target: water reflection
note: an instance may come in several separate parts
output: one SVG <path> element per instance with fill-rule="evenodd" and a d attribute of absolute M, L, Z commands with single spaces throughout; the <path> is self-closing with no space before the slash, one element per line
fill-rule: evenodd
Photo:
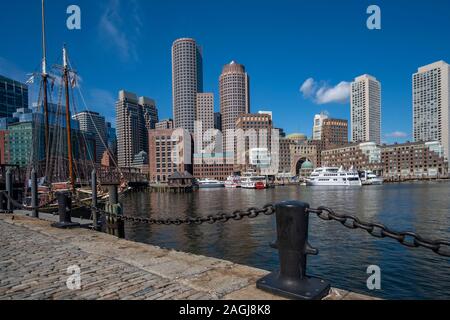
<path fill-rule="evenodd" d="M 353 213 L 364 220 L 380 222 L 400 230 L 416 231 L 426 236 L 430 235 L 434 238 L 450 239 L 450 183 L 414 183 L 410 184 L 397 184 L 359 188 L 327 188 L 283 187 L 263 191 L 245 190 L 205 190 L 190 194 L 135 193 L 124 199 L 125 213 L 143 217 L 195 217 L 247 208 L 285 200 L 299 200 L 310 203 L 312 207 L 328 206 L 339 212 Z M 450 261 L 424 249 L 412 250 L 401 247 L 394 240 L 373 238 L 363 231 L 349 230 L 334 222 L 324 222 L 311 215 L 310 238 L 311 244 L 321 250 L 319 256 L 309 258 L 309 272 L 330 280 L 334 286 L 388 298 L 450 299 Z M 271 249 L 268 244 L 276 238 L 274 217 L 261 216 L 257 219 L 245 219 L 239 222 L 231 221 L 226 224 L 219 223 L 214 225 L 150 226 L 132 223 L 126 225 L 126 234 L 128 239 L 183 251 L 210 256 L 269 270 L 276 269 L 278 264 L 277 252 Z M 366 287 L 367 267 L 374 264 L 380 266 L 382 271 L 382 291 L 369 293 Z"/>

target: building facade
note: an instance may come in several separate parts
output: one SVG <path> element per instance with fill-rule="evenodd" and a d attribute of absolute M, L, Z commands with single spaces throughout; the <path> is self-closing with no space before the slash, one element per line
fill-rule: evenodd
<path fill-rule="evenodd" d="M 209 130 L 214 129 L 214 97 L 213 93 L 197 93 L 196 110 L 196 117 L 194 138 L 195 148 L 196 152 L 201 152 L 205 148 L 208 143 L 207 141 L 204 141 L 204 134 Z"/>
<path fill-rule="evenodd" d="M 334 147 L 341 146 L 348 144 L 349 140 L 348 133 L 348 121 L 340 119 L 325 119 L 322 124 L 321 133 L 321 140 L 324 144 L 324 148 L 326 149 Z"/>
<path fill-rule="evenodd" d="M 239 171 L 244 171 L 250 169 L 264 168 L 268 167 L 267 163 L 259 165 L 256 163 L 254 158 L 255 152 L 264 157 L 271 154 L 272 140 L 272 131 L 273 127 L 272 116 L 268 114 L 261 114 L 242 114 L 238 116 L 235 125 L 236 130 L 235 135 L 235 146 L 234 150 L 235 158 L 235 169 L 239 169 Z M 270 159 L 264 159 L 267 161 L 270 163 Z M 230 142 L 232 137 L 230 136 Z"/>
<path fill-rule="evenodd" d="M 151 129 L 153 121 L 156 126 L 157 118 L 153 112 L 156 106 L 149 111 L 149 106 L 154 104 L 154 100 L 144 97 L 138 98 L 136 94 L 121 90 L 119 93 L 119 97 L 116 104 L 117 126 L 118 154 L 118 163 L 119 167 L 131 167 L 135 156 L 142 151 L 148 152 L 148 133 Z"/>
<path fill-rule="evenodd" d="M 313 140 L 322 140 L 322 129 L 323 121 L 326 119 L 328 119 L 328 115 L 325 113 L 320 113 L 322 114 L 315 115 L 314 119 L 313 132 Z"/>
<path fill-rule="evenodd" d="M 108 141 L 108 135 L 105 118 L 96 112 L 84 111 L 73 116 L 73 118 L 79 122 L 80 128 L 81 131 L 90 133 L 94 135 L 95 139 L 96 148 L 95 161 L 100 164 L 103 156 L 103 155 L 106 150 Z"/>
<path fill-rule="evenodd" d="M 156 129 L 154 130 L 150 130 L 149 137 L 149 174 L 151 182 L 164 183 L 168 183 L 168 178 L 176 172 L 184 173 L 186 171 L 192 174 L 192 136 L 186 129 Z"/>
<path fill-rule="evenodd" d="M 172 129 L 174 128 L 173 124 L 173 120 L 171 119 L 166 119 L 159 122 L 155 125 L 155 129 Z"/>
<path fill-rule="evenodd" d="M 448 162 L 445 156 L 443 146 L 437 141 L 435 142 L 419 142 L 390 145 L 385 145 L 381 147 L 381 156 L 383 167 L 384 177 L 392 180 L 403 179 L 438 178 L 448 177 Z"/>
<path fill-rule="evenodd" d="M 7 118 L 12 117 L 12 115 L 17 109 L 22 108 L 29 108 L 28 95 L 28 87 L 27 85 L 0 75 L 0 118 Z"/>
<path fill-rule="evenodd" d="M 445 155 L 449 160 L 450 122 L 450 115 L 449 111 L 450 97 L 450 84 L 449 80 L 450 70 L 450 65 L 443 61 L 438 62 L 419 68 L 417 73 L 413 74 L 413 129 L 414 141 L 439 141 L 444 149 Z"/>
<path fill-rule="evenodd" d="M 322 151 L 321 162 L 322 160 L 322 166 L 331 167 L 342 167 L 347 170 L 351 168 L 358 170 L 371 170 L 380 175 L 382 174 L 381 149 L 375 142 L 366 142 L 364 143 L 353 143 L 343 146 Z"/>
<path fill-rule="evenodd" d="M 172 79 L 174 127 L 185 129 L 192 133 L 194 132 L 194 126 L 196 111 L 196 101 L 197 93 L 203 92 L 203 66 L 201 50 L 194 39 L 186 38 L 175 40 L 172 47 Z"/>
<path fill-rule="evenodd" d="M 381 83 L 374 77 L 366 74 L 356 78 L 351 85 L 351 132 L 352 142 L 374 142 L 377 144 L 381 144 Z"/>

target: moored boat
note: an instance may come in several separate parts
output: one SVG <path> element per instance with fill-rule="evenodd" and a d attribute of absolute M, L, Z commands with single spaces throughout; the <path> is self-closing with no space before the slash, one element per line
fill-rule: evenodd
<path fill-rule="evenodd" d="M 358 172 L 351 169 L 347 171 L 342 168 L 344 167 L 339 168 L 335 167 L 325 167 L 321 168 L 318 168 L 313 171 L 310 177 L 306 181 L 307 186 L 363 186 L 360 178 Z"/>
<path fill-rule="evenodd" d="M 198 180 L 198 185 L 200 189 L 221 188 L 225 187 L 224 183 L 214 179 L 201 179 L 203 180 Z"/>
<path fill-rule="evenodd" d="M 225 187 L 228 188 L 240 188 L 241 186 L 241 177 L 236 175 L 234 176 L 229 176 L 225 182 Z"/>

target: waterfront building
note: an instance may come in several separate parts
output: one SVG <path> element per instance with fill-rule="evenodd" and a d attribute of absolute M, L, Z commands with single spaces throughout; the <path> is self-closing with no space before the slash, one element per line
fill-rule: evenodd
<path fill-rule="evenodd" d="M 155 129 L 172 129 L 174 128 L 173 121 L 172 119 L 166 119 L 159 122 L 155 125 Z"/>
<path fill-rule="evenodd" d="M 194 39 L 188 38 L 181 38 L 174 42 L 172 48 L 172 80 L 174 128 L 182 128 L 187 130 L 191 133 L 194 133 L 194 128 L 197 93 L 203 92 L 203 66 L 201 50 Z"/>
<path fill-rule="evenodd" d="M 118 163 L 119 167 L 131 167 L 134 157 L 142 151 L 148 152 L 148 133 L 156 124 L 158 118 L 155 104 L 153 100 L 145 97 L 138 98 L 136 94 L 122 90 L 119 93 L 119 97 L 116 104 L 117 124 L 118 156 Z"/>
<path fill-rule="evenodd" d="M 322 129 L 323 121 L 326 119 L 328 119 L 328 115 L 325 113 L 323 112 L 315 116 L 314 119 L 313 131 L 313 135 L 312 139 L 315 140 L 322 140 Z"/>
<path fill-rule="evenodd" d="M 107 138 L 107 129 L 106 124 L 105 117 L 96 112 L 88 111 L 84 111 L 77 114 L 73 115 L 73 119 L 77 120 L 79 123 L 81 131 L 93 134 L 95 137 L 96 150 L 95 159 L 97 163 L 101 162 L 103 155 L 106 150 Z"/>
<path fill-rule="evenodd" d="M 222 116 L 222 129 L 225 133 L 226 130 L 235 129 L 237 119 L 242 114 L 248 114 L 250 111 L 250 100 L 249 77 L 244 66 L 233 61 L 231 63 L 224 66 L 219 82 L 220 82 L 220 112 Z"/>
<path fill-rule="evenodd" d="M 353 167 L 356 170 L 371 170 L 380 175 L 382 174 L 381 149 L 375 142 L 365 142 L 363 143 L 351 143 L 343 146 L 331 148 L 323 151 L 321 156 L 322 166 L 327 167 L 343 167 L 347 170 Z"/>
<path fill-rule="evenodd" d="M 10 118 L 17 109 L 29 107 L 28 96 L 28 87 L 27 85 L 9 78 L 0 75 L 0 118 Z"/>
<path fill-rule="evenodd" d="M 220 103 L 220 112 L 222 116 L 221 120 L 224 143 L 225 155 L 228 159 L 234 159 L 234 138 L 227 135 L 227 131 L 236 129 L 236 121 L 241 114 L 250 114 L 250 98 L 249 77 L 244 66 L 233 61 L 232 62 L 224 66 L 219 79 Z"/>
<path fill-rule="evenodd" d="M 149 170 L 150 182 L 167 183 L 170 176 L 177 172 L 183 173 L 186 171 L 192 174 L 192 136 L 186 129 L 156 129 L 154 130 L 150 130 L 149 137 Z"/>
<path fill-rule="evenodd" d="M 381 156 L 384 172 L 384 177 L 388 179 L 411 179 L 448 177 L 448 161 L 445 156 L 444 147 L 437 141 L 433 142 L 410 142 L 402 144 L 384 145 L 381 148 Z"/>
<path fill-rule="evenodd" d="M 298 133 L 294 133 L 283 137 L 280 133 L 279 152 L 279 173 L 291 173 L 292 164 L 291 163 L 291 146 L 294 145 L 299 144 L 299 145 L 307 143 L 307 136 L 303 134 Z"/>
<path fill-rule="evenodd" d="M 290 145 L 290 151 L 291 165 L 290 172 L 292 176 L 301 176 L 301 170 L 304 163 L 307 162 L 311 163 L 313 168 L 320 166 L 318 153 L 316 145 L 310 144 L 310 140 L 305 142 L 296 143 Z"/>
<path fill-rule="evenodd" d="M 8 132 L 9 131 L 0 129 L 0 165 L 3 165 L 7 164 L 6 157 L 6 152 L 5 148 L 7 139 L 7 134 Z"/>
<path fill-rule="evenodd" d="M 133 168 L 139 169 L 141 173 L 146 174 L 150 173 L 149 172 L 149 162 L 148 155 L 145 151 L 141 151 L 141 152 L 136 155 L 135 156 L 132 165 Z"/>
<path fill-rule="evenodd" d="M 242 114 L 238 116 L 235 125 L 236 130 L 235 134 L 237 138 L 234 151 L 236 162 L 236 169 L 243 171 L 250 169 L 262 168 L 262 166 L 257 164 L 256 161 L 251 162 L 251 154 L 257 157 L 256 153 L 264 157 L 264 167 L 268 166 L 266 162 L 271 162 L 271 160 L 265 158 L 271 154 L 272 141 L 271 141 L 273 125 L 272 116 L 268 114 L 261 114 Z M 278 170 L 278 165 L 276 169 Z"/>
<path fill-rule="evenodd" d="M 194 138 L 195 148 L 195 153 L 201 153 L 209 143 L 204 138 L 206 132 L 214 129 L 214 97 L 213 93 L 198 93 L 196 103 L 196 117 Z"/>
<path fill-rule="evenodd" d="M 450 144 L 450 112 L 449 108 L 450 100 L 450 65 L 443 61 L 439 61 L 419 68 L 417 73 L 412 76 L 413 86 L 413 129 L 414 141 L 439 141 L 443 146 L 446 158 L 449 159 Z"/>
<path fill-rule="evenodd" d="M 374 77 L 366 74 L 359 77 L 357 77 L 351 85 L 351 132 L 352 142 L 374 142 L 377 144 L 381 144 L 381 83 Z"/>
<path fill-rule="evenodd" d="M 107 139 L 108 151 L 110 152 L 106 152 L 116 161 L 113 161 L 117 163 L 117 132 L 115 128 L 113 128 L 111 123 L 107 121 L 106 125 L 107 129 Z"/>
<path fill-rule="evenodd" d="M 234 164 L 227 164 L 222 161 L 217 162 L 212 164 L 207 162 L 199 163 L 194 162 L 193 169 L 193 174 L 195 178 L 200 179 L 212 179 L 222 181 L 226 181 L 226 179 L 234 173 Z"/>
<path fill-rule="evenodd" d="M 323 120 L 321 132 L 321 140 L 324 144 L 324 148 L 327 149 L 333 147 L 345 145 L 349 143 L 348 134 L 348 121 L 340 119 L 329 119 L 331 118 Z"/>

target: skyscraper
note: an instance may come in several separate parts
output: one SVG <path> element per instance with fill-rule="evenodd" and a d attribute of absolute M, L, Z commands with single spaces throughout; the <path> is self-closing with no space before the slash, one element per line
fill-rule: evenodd
<path fill-rule="evenodd" d="M 101 162 L 103 155 L 107 147 L 107 131 L 105 118 L 96 112 L 84 111 L 74 115 L 72 118 L 78 120 L 80 125 L 80 131 L 85 132 L 92 133 L 95 138 L 96 151 L 95 158 L 97 163 Z"/>
<path fill-rule="evenodd" d="M 375 77 L 365 74 L 355 79 L 351 86 L 351 134 L 353 142 L 374 142 L 380 145 L 381 141 L 381 84 Z"/>
<path fill-rule="evenodd" d="M 11 117 L 13 113 L 15 113 L 17 109 L 29 107 L 28 102 L 28 86 L 19 82 L 5 77 L 0 75 L 0 118 L 7 118 Z"/>
<path fill-rule="evenodd" d="M 450 84 L 449 79 L 450 69 L 450 65 L 443 61 L 439 61 L 432 64 L 419 68 L 417 73 L 413 74 L 413 122 L 414 140 L 427 142 L 430 141 L 439 141 L 442 145 L 444 149 L 444 154 L 448 159 L 450 146 L 449 144 L 450 138 L 449 126 L 450 122 L 449 108 L 450 100 Z"/>
<path fill-rule="evenodd" d="M 322 112 L 321 114 L 315 115 L 314 121 L 313 132 L 313 140 L 321 140 L 322 138 L 322 129 L 323 123 L 325 119 L 328 119 L 328 115 L 327 114 Z"/>
<path fill-rule="evenodd" d="M 156 119 L 157 117 L 157 112 L 155 104 L 153 100 L 145 97 L 138 98 L 136 94 L 121 90 L 119 93 L 119 98 L 116 104 L 117 124 L 118 154 L 118 163 L 119 167 L 131 167 L 135 156 L 144 150 L 148 155 L 148 136 L 149 130 L 152 126 L 151 121 L 153 111 L 156 110 Z"/>
<path fill-rule="evenodd" d="M 220 77 L 220 110 L 222 117 L 222 130 L 225 132 L 230 129 L 235 129 L 236 121 L 240 115 L 246 113 L 246 114 L 250 113 L 249 79 L 249 77 L 245 70 L 244 66 L 232 61 L 231 63 L 224 66 L 223 71 Z"/>
<path fill-rule="evenodd" d="M 193 134 L 194 128 L 196 104 L 196 96 L 203 91 L 203 74 L 202 55 L 201 50 L 194 39 L 186 38 L 181 38 L 174 42 L 172 48 L 172 77 L 173 99 L 174 128 L 184 128 Z"/>
<path fill-rule="evenodd" d="M 202 128 L 203 132 L 204 132 L 210 129 L 214 129 L 214 97 L 213 93 L 197 93 L 196 112 L 196 120 L 202 123 Z"/>

